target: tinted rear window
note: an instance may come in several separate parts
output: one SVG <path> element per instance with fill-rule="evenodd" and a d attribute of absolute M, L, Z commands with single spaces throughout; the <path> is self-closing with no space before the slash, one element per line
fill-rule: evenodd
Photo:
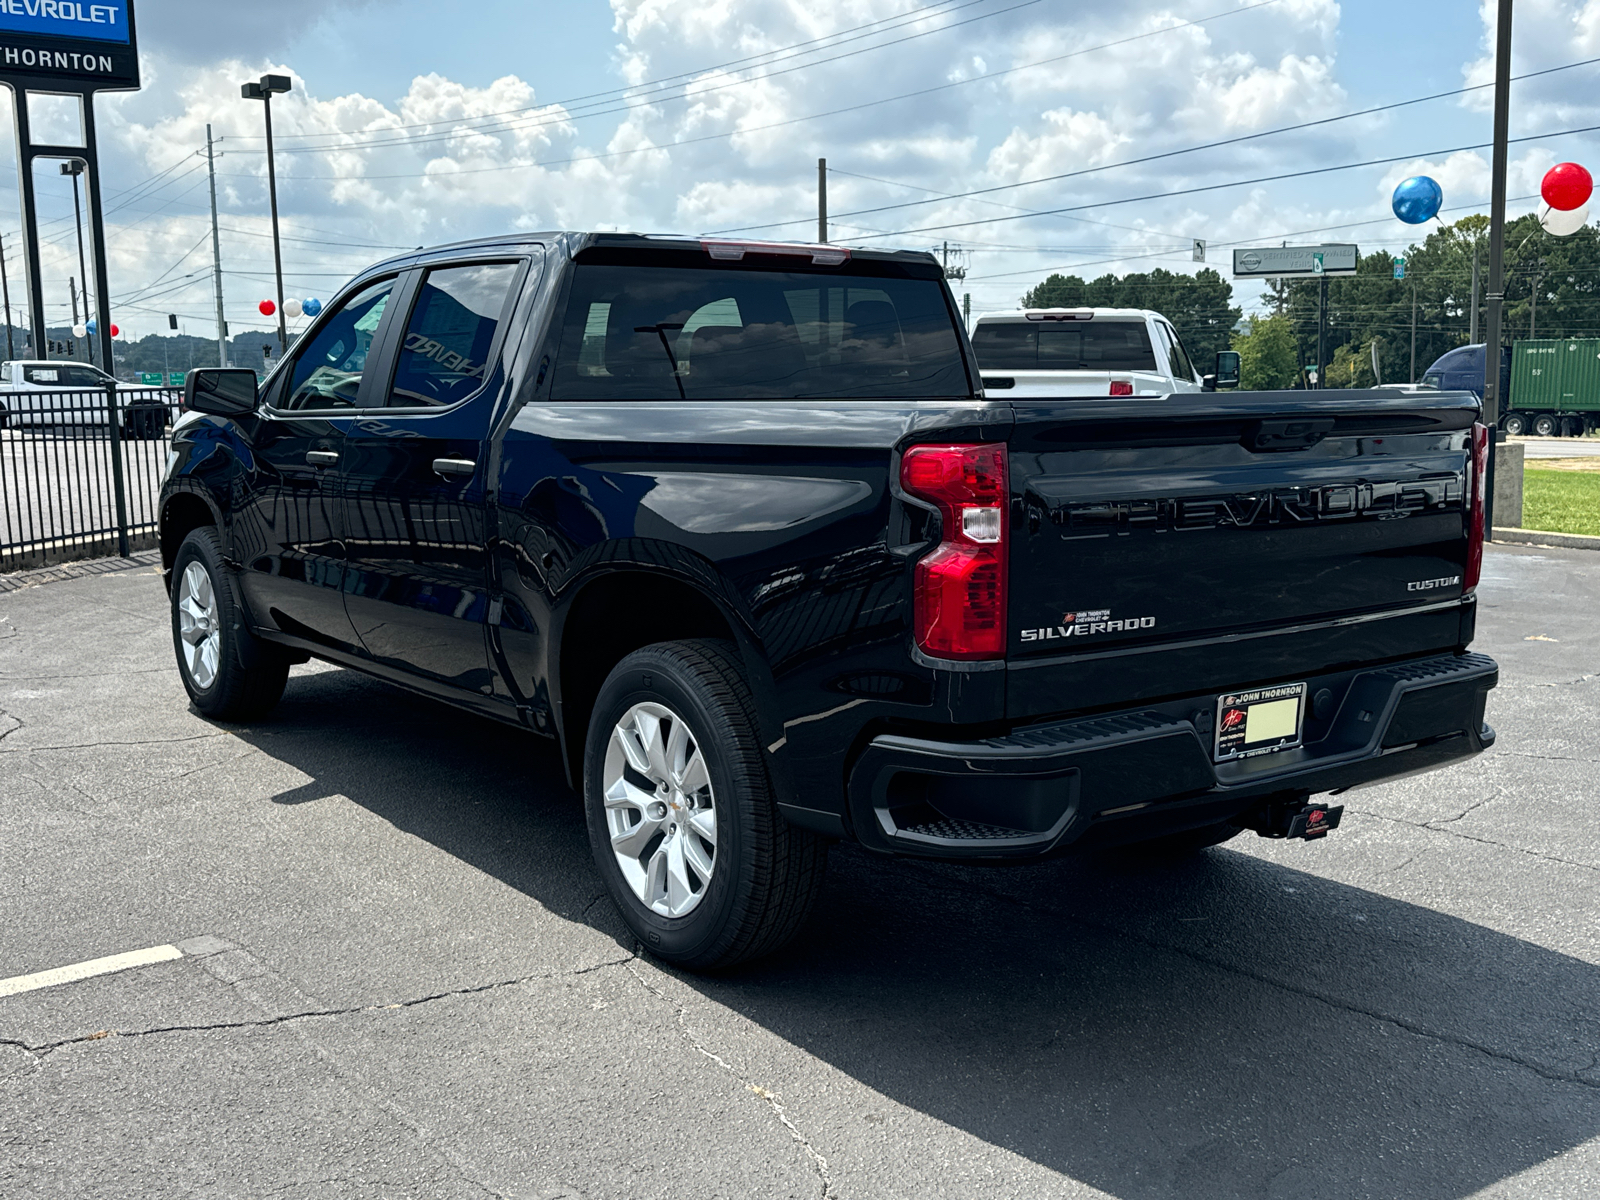
<path fill-rule="evenodd" d="M 1051 370 L 1156 371 L 1156 362 L 1145 322 L 1096 320 L 1081 322 L 980 323 L 973 335 L 974 351 L 982 371 Z"/>
<path fill-rule="evenodd" d="M 645 399 L 962 398 L 972 394 L 942 283 L 935 278 L 880 277 L 858 263 L 852 272 L 766 270 L 738 265 L 619 265 L 580 262 L 575 271 L 552 387 L 554 399 Z M 672 255 L 676 263 L 692 256 Z"/>

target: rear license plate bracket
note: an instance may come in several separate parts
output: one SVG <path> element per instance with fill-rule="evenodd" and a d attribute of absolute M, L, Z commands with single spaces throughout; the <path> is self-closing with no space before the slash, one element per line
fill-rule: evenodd
<path fill-rule="evenodd" d="M 1303 682 L 1225 694 L 1218 697 L 1214 725 L 1214 759 L 1218 762 L 1254 757 L 1294 748 L 1301 745 L 1305 713 L 1307 684 Z"/>

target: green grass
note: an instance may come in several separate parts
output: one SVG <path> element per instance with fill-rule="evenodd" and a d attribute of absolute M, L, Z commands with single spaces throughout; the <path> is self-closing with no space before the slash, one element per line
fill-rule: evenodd
<path fill-rule="evenodd" d="M 1524 473 L 1523 528 L 1563 533 L 1600 535 L 1600 472 L 1528 469 Z"/>

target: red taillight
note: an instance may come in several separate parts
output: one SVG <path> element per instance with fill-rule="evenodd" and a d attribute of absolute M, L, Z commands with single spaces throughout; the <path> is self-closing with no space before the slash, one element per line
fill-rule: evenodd
<path fill-rule="evenodd" d="M 1482 569 L 1486 514 L 1486 492 L 1490 443 L 1488 426 L 1476 422 L 1471 429 L 1471 459 L 1468 484 L 1470 504 L 1467 526 L 1468 539 L 1464 593 L 1473 591 L 1479 583 Z"/>
<path fill-rule="evenodd" d="M 1006 595 L 1006 447 L 1002 444 L 912 446 L 901 459 L 901 483 L 906 492 L 937 505 L 943 522 L 942 543 L 915 565 L 915 636 L 918 646 L 930 656 L 963 660 L 1004 658 Z"/>
<path fill-rule="evenodd" d="M 1134 393 L 1133 383 L 1126 381 L 1112 381 L 1110 385 L 1109 395 L 1112 397 L 1119 397 L 1132 396 Z"/>

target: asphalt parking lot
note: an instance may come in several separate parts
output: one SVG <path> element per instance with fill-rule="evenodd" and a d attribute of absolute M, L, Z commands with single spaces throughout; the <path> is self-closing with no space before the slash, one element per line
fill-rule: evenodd
<path fill-rule="evenodd" d="M 1501 741 L 1472 764 L 1348 795 L 1344 828 L 1317 845 L 1241 839 L 1177 864 L 1127 856 L 992 871 L 877 861 L 837 848 L 823 905 L 800 940 L 779 956 L 713 979 L 668 972 L 637 952 L 595 879 L 578 806 L 547 744 L 336 669 L 298 667 L 274 719 L 249 728 L 212 726 L 189 710 L 172 662 L 164 595 L 149 565 L 0 594 L 0 980 L 130 951 L 175 945 L 179 958 L 0 998 L 0 1197 L 578 1198 L 1275 1197 L 1592 1197 L 1600 1192 L 1600 829 L 1592 809 L 1600 777 L 1600 554 L 1496 547 L 1487 556 L 1479 646 L 1503 665 L 1489 713 Z"/>

